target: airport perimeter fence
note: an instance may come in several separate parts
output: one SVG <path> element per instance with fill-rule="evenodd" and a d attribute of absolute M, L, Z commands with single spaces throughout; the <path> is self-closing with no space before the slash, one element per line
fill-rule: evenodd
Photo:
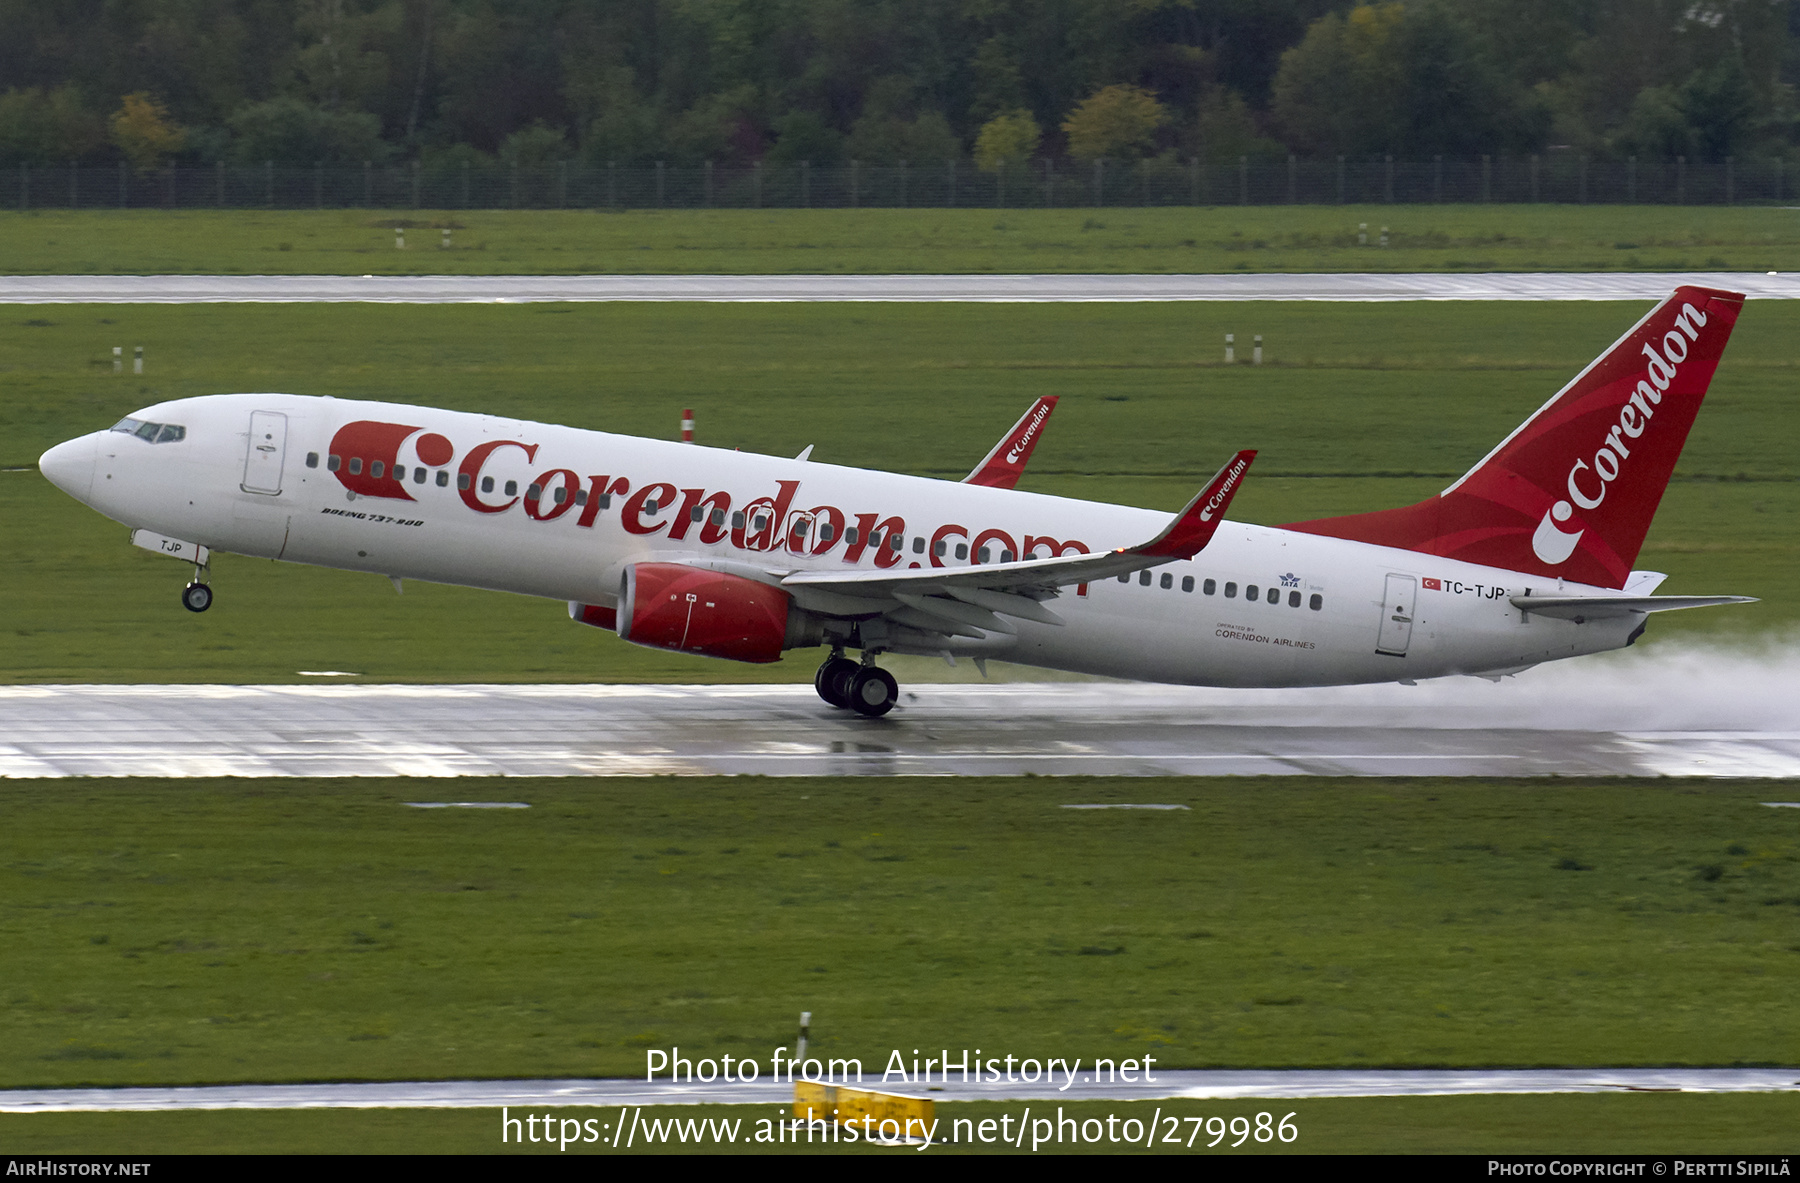
<path fill-rule="evenodd" d="M 116 167 L 23 165 L 0 171 L 0 209 L 168 208 L 438 210 L 581 208 L 599 209 L 796 208 L 1067 208 L 1311 204 L 1521 203 L 1705 205 L 1768 204 L 1794 200 L 1796 182 L 1781 158 L 1606 160 L 1555 153 L 1542 156 L 1416 161 L 1386 159 L 1207 162 L 1174 160 L 1073 162 L 1043 160 L 983 171 L 966 160 L 910 165 L 598 166 L 564 163 L 538 167 L 363 165 L 169 167 L 147 171 Z"/>

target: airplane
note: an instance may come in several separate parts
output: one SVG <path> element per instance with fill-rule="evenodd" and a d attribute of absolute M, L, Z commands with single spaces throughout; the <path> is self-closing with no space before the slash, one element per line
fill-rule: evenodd
<path fill-rule="evenodd" d="M 1414 506 L 1268 528 L 1225 518 L 1256 452 L 1238 451 L 1176 515 L 1021 491 L 1011 485 L 1054 403 L 1042 399 L 962 483 L 780 457 L 385 402 L 280 394 L 217 394 L 163 402 L 45 452 L 39 468 L 61 490 L 131 529 L 135 544 L 194 564 L 182 604 L 202 612 L 213 602 L 206 576 L 213 550 L 386 575 L 564 600 L 573 619 L 639 645 L 747 662 L 775 662 L 790 648 L 830 647 L 814 683 L 825 703 L 876 718 L 896 705 L 898 684 L 876 661 L 882 654 L 964 656 L 1136 680 L 1246 688 L 1400 682 L 1467 673 L 1495 679 L 1547 661 L 1631 646 L 1655 612 L 1753 601 L 1734 595 L 1653 596 L 1664 575 L 1631 568 L 1740 310 L 1741 293 L 1680 286 L 1451 486 Z"/>

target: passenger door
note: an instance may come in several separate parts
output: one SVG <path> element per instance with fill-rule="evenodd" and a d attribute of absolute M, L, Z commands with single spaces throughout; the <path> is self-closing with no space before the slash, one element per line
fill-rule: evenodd
<path fill-rule="evenodd" d="M 1413 576 L 1389 573 L 1386 577 L 1385 592 L 1378 635 L 1377 653 L 1402 657 L 1406 655 L 1412 630 L 1417 582 Z"/>
<path fill-rule="evenodd" d="M 281 494 L 288 419 L 284 413 L 257 411 L 251 413 L 243 481 L 241 487 L 244 491 L 272 496 Z"/>

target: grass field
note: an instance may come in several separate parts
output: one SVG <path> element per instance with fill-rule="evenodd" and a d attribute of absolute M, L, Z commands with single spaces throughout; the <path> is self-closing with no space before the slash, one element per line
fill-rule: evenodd
<path fill-rule="evenodd" d="M 1792 270 L 1800 267 L 1800 215 L 1790 209 L 1754 207 L 1451 205 L 965 210 L 413 211 L 121 211 L 0 213 L 0 273 L 446 274 L 551 273 L 940 273 L 1421 271 Z M 1373 245 L 1388 227 L 1390 247 L 1357 245 L 1363 223 Z M 403 251 L 393 245 L 396 222 L 413 228 Z M 452 249 L 441 248 L 441 228 L 452 228 Z"/>
<path fill-rule="evenodd" d="M 175 605 L 185 568 L 128 546 L 122 529 L 51 488 L 32 468 L 42 449 L 164 398 L 240 389 L 393 399 L 670 438 L 683 407 L 697 408 L 701 442 L 791 455 L 810 442 L 824 460 L 958 479 L 1038 394 L 1063 396 L 1023 488 L 1172 510 L 1236 447 L 1263 449 L 1233 515 L 1268 524 L 1407 503 L 1433 493 L 1475 461 L 1642 313 L 1637 304 L 1264 304 L 1003 305 L 53 306 L 13 310 L 0 338 L 0 466 L 0 542 L 9 556 L 0 598 L 9 631 L 0 676 L 13 681 L 293 681 L 299 669 L 347 669 L 390 680 L 805 680 L 816 663 L 802 653 L 772 667 L 748 667 L 630 647 L 592 629 L 572 629 L 560 605 L 413 583 L 401 598 L 382 579 L 223 556 L 214 563 L 218 606 L 200 618 Z M 1756 607 L 1661 616 L 1647 638 L 1780 631 L 1800 617 L 1790 590 L 1800 579 L 1800 465 L 1795 458 L 1800 307 L 1753 303 L 1742 318 L 1638 565 L 1672 573 L 1667 592 L 1733 592 L 1764 597 Z M 1265 334 L 1270 365 L 1222 365 L 1224 332 Z M 145 344 L 144 377 L 112 375 L 110 346 Z M 450 654 L 423 639 L 444 634 L 467 638 Z"/>
<path fill-rule="evenodd" d="M 1800 1022 L 1791 1000 L 1800 942 L 1800 845 L 1784 785 L 1665 781 L 738 778 L 458 781 L 454 799 L 526 801 L 527 811 L 414 810 L 402 804 L 450 791 L 415 781 L 102 781 L 0 786 L 8 837 L 0 878 L 0 938 L 7 950 L 0 1086 L 637 1074 L 650 1047 L 767 1059 L 811 1010 L 814 1055 L 859 1058 L 874 1072 L 893 1049 L 978 1047 L 1026 1056 L 1155 1056 L 1162 1067 L 1787 1064 L 1800 1063 Z M 1063 811 L 1060 803 L 1146 800 L 1190 806 L 1185 812 Z"/>
<path fill-rule="evenodd" d="M 1157 1144 L 1152 1153 L 1194 1155 L 1405 1153 L 1468 1154 L 1778 1154 L 1792 1151 L 1795 1101 L 1791 1094 L 1597 1095 L 1335 1099 L 1297 1101 L 1032 1103 L 1030 1119 L 1102 1119 L 1137 1120 L 1140 1130 L 1160 1115 L 1159 1136 L 1168 1137 L 1167 1117 L 1178 1117 L 1179 1145 Z M 500 1110 L 314 1111 L 0 1115 L 0 1141 L 11 1153 L 162 1154 L 195 1153 L 343 1153 L 605 1155 L 620 1153 L 606 1144 L 500 1144 Z M 712 1138 L 683 1143 L 664 1129 L 666 1141 L 650 1149 L 636 1142 L 639 1153 L 915 1154 L 917 1150 L 866 1145 L 757 1145 L 757 1122 L 776 1117 L 772 1106 L 682 1106 L 643 1110 L 645 1122 L 735 1121 L 738 1140 L 725 1147 Z M 1026 1115 L 1026 1104 L 939 1103 L 940 1137 L 958 1136 L 957 1144 L 936 1146 L 924 1153 L 1019 1153 L 1015 1148 L 969 1142 L 980 1121 L 1010 1117 L 1012 1131 Z M 1277 1123 L 1289 1115 L 1298 1134 L 1292 1143 L 1247 1141 L 1234 1150 L 1232 1133 L 1208 1149 L 1215 1136 L 1188 1119 L 1244 1117 L 1252 1123 L 1264 1111 Z M 595 1120 L 595 1132 L 606 1138 L 620 1110 L 559 1107 L 555 1120 Z M 1145 1153 L 1116 1143 L 1074 1144 L 1067 1140 L 1040 1148 L 1039 1153 Z"/>

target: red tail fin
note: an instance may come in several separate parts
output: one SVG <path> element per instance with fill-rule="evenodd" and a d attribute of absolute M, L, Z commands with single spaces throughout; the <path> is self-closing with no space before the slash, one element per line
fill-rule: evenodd
<path fill-rule="evenodd" d="M 1286 529 L 1412 550 L 1466 561 L 1613 588 L 1623 587 L 1745 299 L 1738 293 L 1684 286 L 1659 305 L 1456 483 L 1427 501 L 1398 509 L 1290 524 Z"/>
<path fill-rule="evenodd" d="M 1058 402 L 1058 396 L 1041 396 L 965 479 L 964 483 L 1008 489 L 1015 487 L 1048 419 Z"/>

